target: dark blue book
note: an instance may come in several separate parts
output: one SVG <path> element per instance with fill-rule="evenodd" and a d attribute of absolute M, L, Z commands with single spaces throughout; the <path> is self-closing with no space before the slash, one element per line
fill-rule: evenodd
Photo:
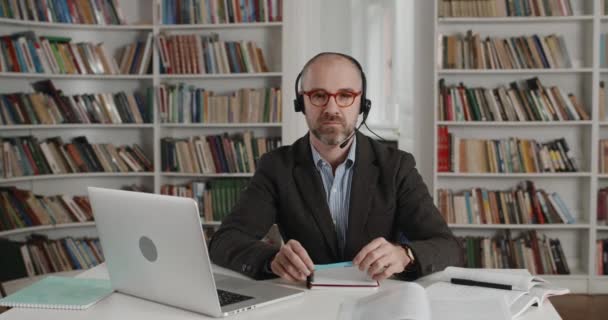
<path fill-rule="evenodd" d="M 544 52 L 543 47 L 542 47 L 540 38 L 536 35 L 534 35 L 532 36 L 538 53 L 541 58 L 544 68 L 551 68 L 550 64 L 548 62 L 546 55 L 550 54 L 550 52 Z"/>

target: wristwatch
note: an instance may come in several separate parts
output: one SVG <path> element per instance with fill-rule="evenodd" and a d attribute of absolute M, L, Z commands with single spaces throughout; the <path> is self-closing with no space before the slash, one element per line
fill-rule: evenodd
<path fill-rule="evenodd" d="M 415 257 L 410 247 L 406 244 L 401 244 L 402 247 L 405 251 L 406 255 L 410 260 L 410 262 L 405 267 L 405 269 L 415 264 Z"/>

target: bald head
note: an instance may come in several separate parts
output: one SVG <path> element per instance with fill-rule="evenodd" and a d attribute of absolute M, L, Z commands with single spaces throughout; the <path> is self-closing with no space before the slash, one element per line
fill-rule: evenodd
<path fill-rule="evenodd" d="M 315 77 L 320 77 L 330 79 L 338 73 L 343 76 L 349 77 L 357 79 L 357 85 L 351 89 L 358 91 L 362 89 L 362 82 L 361 73 L 354 61 L 340 54 L 336 53 L 326 52 L 317 55 L 308 61 L 303 68 L 302 77 L 300 84 L 300 90 L 304 91 L 313 89 L 311 86 L 311 74 Z"/>

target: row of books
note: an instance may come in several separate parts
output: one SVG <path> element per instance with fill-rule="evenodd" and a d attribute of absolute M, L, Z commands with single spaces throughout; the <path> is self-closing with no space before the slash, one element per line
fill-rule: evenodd
<path fill-rule="evenodd" d="M 220 41 L 218 33 L 214 33 L 209 35 L 189 34 L 169 35 L 161 34 L 155 38 L 160 57 L 161 74 L 215 74 L 238 73 L 252 73 L 269 72 L 263 52 L 256 44 L 250 41 Z"/>
<path fill-rule="evenodd" d="M 608 275 L 608 239 L 601 239 L 597 240 L 596 251 L 596 263 L 597 263 L 596 267 L 597 275 Z"/>
<path fill-rule="evenodd" d="M 54 0 L 50 1 L 36 0 L 0 0 L 0 17 L 23 20 L 61 23 L 110 25 L 126 24 L 124 16 L 117 0 Z"/>
<path fill-rule="evenodd" d="M 205 222 L 222 221 L 224 217 L 228 215 L 237 202 L 243 189 L 247 186 L 249 179 L 222 179 L 211 181 L 194 181 L 184 185 L 172 185 L 168 184 L 161 187 L 161 194 L 184 197 L 192 198 L 197 201 L 201 216 Z"/>
<path fill-rule="evenodd" d="M 567 94 L 556 86 L 544 87 L 538 78 L 534 77 L 523 82 L 526 87 L 520 86 L 516 81 L 510 82 L 509 87 L 503 86 L 493 89 L 483 87 L 475 88 L 466 87 L 463 83 L 456 85 L 446 85 L 444 78 L 439 81 L 439 121 L 551 121 L 590 120 L 588 113 L 573 93 Z"/>
<path fill-rule="evenodd" d="M 606 98 L 607 92 L 606 94 L 606 89 L 605 82 L 600 80 L 599 85 L 599 91 L 598 95 L 599 95 L 598 101 L 599 109 L 599 121 L 606 121 L 608 120 L 607 113 L 608 106 Z"/>
<path fill-rule="evenodd" d="M 151 94 L 151 88 L 146 95 L 138 92 L 127 93 L 123 91 L 115 93 L 96 93 L 73 95 L 65 95 L 61 90 L 57 90 L 52 82 L 48 80 L 31 83 L 36 93 L 18 93 L 0 94 L 0 125 L 48 125 L 74 123 L 85 123 L 112 124 L 135 123 L 152 123 L 152 101 L 147 95 Z"/>
<path fill-rule="evenodd" d="M 526 181 L 520 183 L 517 187 L 510 190 L 489 190 L 485 188 L 474 188 L 470 190 L 456 191 L 445 189 L 438 189 L 439 209 L 447 223 L 464 224 L 548 224 L 575 223 L 575 219 L 559 195 L 555 192 L 551 193 L 536 188 L 533 182 Z"/>
<path fill-rule="evenodd" d="M 121 56 L 121 65 L 119 66 L 114 58 L 107 50 L 103 42 L 98 44 L 85 42 L 75 43 L 68 37 L 45 36 L 37 37 L 33 31 L 26 31 L 0 37 L 0 72 L 42 73 L 55 74 L 141 74 L 148 72 L 151 59 L 151 35 L 146 42 L 139 42 L 126 48 Z"/>
<path fill-rule="evenodd" d="M 216 173 L 254 173 L 259 159 L 265 153 L 271 151 L 281 146 L 281 139 L 268 137 L 254 138 L 252 132 L 248 132 L 231 135 L 226 134 L 207 136 L 195 136 L 183 139 L 165 138 L 161 139 L 161 149 L 162 171 L 167 172 L 211 174 Z"/>
<path fill-rule="evenodd" d="M 597 207 L 597 220 L 599 225 L 606 225 L 608 222 L 608 187 L 603 187 L 598 190 Z"/>
<path fill-rule="evenodd" d="M 81 196 L 55 195 L 51 196 L 35 195 L 31 191 L 19 189 L 12 187 L 3 187 L 0 191 L 0 231 L 43 225 L 52 225 L 79 222 L 84 222 L 93 220 L 92 210 L 87 196 Z"/>
<path fill-rule="evenodd" d="M 465 266 L 471 268 L 498 268 L 519 269 L 524 268 L 529 270 L 533 274 L 558 274 L 565 275 L 570 274 L 568 263 L 559 239 L 550 239 L 545 235 L 539 236 L 536 231 L 532 231 L 522 232 L 519 236 L 512 238 L 509 229 L 492 238 L 486 237 L 474 237 L 470 236 L 460 239 L 465 249 Z"/>
<path fill-rule="evenodd" d="M 181 83 L 177 85 L 160 85 L 156 90 L 161 122 L 168 123 L 273 123 L 280 122 L 282 117 L 281 98 L 281 88 L 242 89 L 222 95 L 215 92 Z"/>
<path fill-rule="evenodd" d="M 531 173 L 554 172 L 577 172 L 578 168 L 566 141 L 564 138 L 541 142 L 529 139 L 512 138 L 486 140 L 482 139 L 464 139 L 451 134 L 441 125 L 438 130 L 438 140 L 440 144 L 438 148 L 438 172 L 484 173 Z"/>
<path fill-rule="evenodd" d="M 460 34 L 448 35 L 439 35 L 440 47 L 438 62 L 439 67 L 446 69 L 536 69 L 559 68 L 571 68 L 572 65 L 565 41 L 563 36 L 552 35 L 544 36 L 535 35 L 505 38 L 499 37 L 487 37 L 483 41 L 480 35 L 469 30 L 465 35 Z"/>
<path fill-rule="evenodd" d="M 570 0 L 441 0 L 439 7 L 439 17 L 483 17 L 532 16 L 572 16 L 573 12 L 572 5 Z"/>
<path fill-rule="evenodd" d="M 132 147 L 126 146 L 116 147 L 112 144 L 90 144 L 85 136 L 79 136 L 72 139 L 71 143 L 63 143 L 62 137 L 54 137 L 48 138 L 41 142 L 34 136 L 21 136 L 19 137 L 1 137 L 0 142 L 0 176 L 7 178 L 49 174 L 61 174 L 91 172 L 146 172 L 153 171 L 153 164 L 146 156 L 141 148 L 136 143 Z"/>
<path fill-rule="evenodd" d="M 103 252 L 99 240 L 95 238 L 87 238 L 77 239 L 70 237 L 55 240 L 51 240 L 43 236 L 38 235 L 34 235 L 29 238 L 27 242 L 21 246 L 21 253 L 27 276 L 31 276 L 75 270 L 88 269 L 104 262 Z"/>
<path fill-rule="evenodd" d="M 282 20 L 282 12 L 283 0 L 163 0 L 162 4 L 163 20 L 163 24 L 211 24 L 234 23 L 267 22 L 276 22 Z"/>

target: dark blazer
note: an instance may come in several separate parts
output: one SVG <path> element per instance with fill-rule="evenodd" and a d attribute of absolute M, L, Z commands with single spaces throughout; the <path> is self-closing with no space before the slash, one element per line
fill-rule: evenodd
<path fill-rule="evenodd" d="M 337 236 L 327 202 L 320 174 L 314 166 L 308 134 L 290 146 L 282 147 L 261 157 L 256 172 L 231 213 L 224 219 L 221 226 L 212 238 L 210 245 L 210 256 L 214 263 L 257 279 L 269 278 L 273 275 L 264 272 L 264 266 L 278 252 L 277 248 L 260 241 L 274 223 L 278 224 L 283 240 L 295 239 L 301 243 L 315 264 L 321 264 L 352 260 L 361 248 L 377 237 L 383 237 L 389 241 L 396 242 L 400 234 L 406 235 L 417 262 L 417 277 L 441 270 L 450 265 L 462 266 L 463 257 L 459 243 L 450 230 L 434 204 L 426 186 L 415 167 L 415 160 L 411 154 L 385 145 L 357 132 L 356 156 L 351 188 L 349 221 L 344 252 L 339 253 Z"/>

